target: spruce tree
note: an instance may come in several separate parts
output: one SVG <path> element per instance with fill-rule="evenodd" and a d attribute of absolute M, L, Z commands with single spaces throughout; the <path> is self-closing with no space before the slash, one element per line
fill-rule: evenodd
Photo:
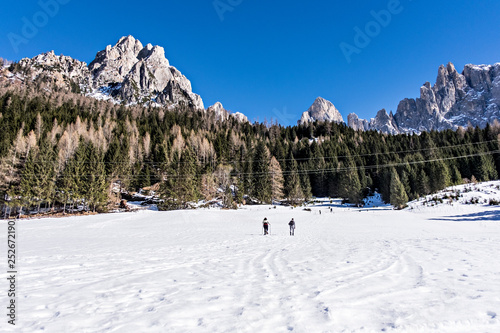
<path fill-rule="evenodd" d="M 349 155 L 345 162 L 340 164 L 339 179 L 339 194 L 343 199 L 348 199 L 350 203 L 355 204 L 360 204 L 362 201 L 362 191 L 361 184 L 359 178 L 357 169 L 353 159 Z"/>
<path fill-rule="evenodd" d="M 165 210 L 173 210 L 181 208 L 180 188 L 179 173 L 179 156 L 178 152 L 174 152 L 171 163 L 170 164 L 166 171 L 165 180 L 161 183 L 160 188 L 160 196 L 164 202 L 159 206 L 160 209 Z"/>
<path fill-rule="evenodd" d="M 297 205 L 304 199 L 304 195 L 300 183 L 300 178 L 298 172 L 298 166 L 296 161 L 293 156 L 291 148 L 286 162 L 286 171 L 284 179 L 285 180 L 284 193 L 285 197 L 291 205 Z"/>
<path fill-rule="evenodd" d="M 269 165 L 269 160 L 270 158 L 268 150 L 264 142 L 263 141 L 259 141 L 255 149 L 252 166 L 252 195 L 259 201 L 263 203 L 270 203 L 272 194 L 270 174 Z"/>
<path fill-rule="evenodd" d="M 422 168 L 419 173 L 419 175 L 417 179 L 417 186 L 418 194 L 422 196 L 427 195 L 431 193 L 429 178 L 426 173 L 424 169 Z"/>
<path fill-rule="evenodd" d="M 55 200 L 56 181 L 56 172 L 55 167 L 56 159 L 56 155 L 52 146 L 48 140 L 44 138 L 37 152 L 37 159 L 35 165 L 35 196 L 39 198 L 39 203 L 45 201 L 49 205 Z"/>
<path fill-rule="evenodd" d="M 159 208 L 166 210 L 183 209 L 189 208 L 189 202 L 197 200 L 199 187 L 197 177 L 197 169 L 195 157 L 190 147 L 187 147 L 182 153 L 180 158 L 177 152 L 173 154 L 173 158 L 167 174 L 165 182 L 162 183 L 160 189 L 161 196 L 165 203 Z"/>
<path fill-rule="evenodd" d="M 86 198 L 90 206 L 95 213 L 97 207 L 102 207 L 106 204 L 107 198 L 107 191 L 106 174 L 103 154 L 90 142 L 87 147 L 86 168 L 85 172 L 86 176 L 85 186 Z"/>
<path fill-rule="evenodd" d="M 429 171 L 430 187 L 431 193 L 444 189 L 451 184 L 451 178 L 449 170 L 447 166 L 444 162 L 439 160 L 440 161 L 431 162 L 429 167 L 430 173 Z"/>
<path fill-rule="evenodd" d="M 299 166 L 299 175 L 301 187 L 301 191 L 304 197 L 304 200 L 307 201 L 311 199 L 312 195 L 312 189 L 309 174 L 307 168 L 307 164 L 304 163 Z"/>
<path fill-rule="evenodd" d="M 28 154 L 21 175 L 20 183 L 19 188 L 17 193 L 10 193 L 11 196 L 19 195 L 21 198 L 22 205 L 26 206 L 28 211 L 37 200 L 35 190 L 36 182 L 35 165 L 36 153 L 33 148 Z"/>
<path fill-rule="evenodd" d="M 404 208 L 408 201 L 408 196 L 406 192 L 405 188 L 398 175 L 395 169 L 391 169 L 390 202 L 396 209 L 400 209 Z"/>

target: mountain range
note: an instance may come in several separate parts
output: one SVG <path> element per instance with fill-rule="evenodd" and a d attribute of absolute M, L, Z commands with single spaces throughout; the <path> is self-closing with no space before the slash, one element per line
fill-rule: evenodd
<path fill-rule="evenodd" d="M 52 51 L 30 58 L 25 58 L 14 64 L 0 69 L 0 84 L 34 84 L 37 89 L 64 91 L 79 93 L 98 99 L 109 100 L 115 103 L 173 108 L 180 105 L 215 114 L 216 119 L 224 121 L 232 117 L 241 122 L 248 122 L 247 117 L 240 113 L 230 113 L 219 102 L 205 109 L 202 98 L 192 91 L 191 82 L 176 68 L 169 63 L 163 47 L 150 44 L 144 45 L 132 36 L 121 37 L 114 46 L 109 45 L 103 50 L 98 52 L 94 60 L 88 65 L 84 62 L 62 55 L 58 56 Z M 401 100 L 395 114 L 382 109 L 371 120 L 361 119 L 354 113 L 348 114 L 347 125 L 356 130 L 373 130 L 389 134 L 412 133 L 435 130 L 456 129 L 460 127 L 477 126 L 484 128 L 486 124 L 496 122 L 500 117 L 500 63 L 492 65 L 466 65 L 462 73 L 458 72 L 452 63 L 440 66 L 436 82 L 433 86 L 427 81 L 420 89 L 420 98 Z M 302 125 L 318 121 L 329 121 L 339 123 L 345 123 L 339 111 L 332 102 L 318 97 L 312 105 L 302 116 L 297 124 Z"/>
<path fill-rule="evenodd" d="M 370 120 L 360 119 L 354 112 L 348 115 L 347 125 L 356 130 L 373 130 L 388 134 L 417 133 L 434 130 L 440 131 L 448 129 L 456 130 L 460 127 L 477 126 L 484 128 L 488 123 L 492 124 L 500 119 L 500 63 L 493 65 L 466 65 L 462 73 L 458 73 L 453 64 L 449 63 L 439 67 L 436 83 L 432 86 L 428 81 L 420 88 L 420 98 L 414 99 L 404 99 L 399 103 L 396 114 L 388 113 L 385 109 L 379 110 L 376 116 Z M 319 97 L 313 104 L 309 110 L 305 112 L 298 123 L 303 124 L 313 121 L 334 121 L 338 123 L 344 122 L 339 112 L 332 103 Z"/>
<path fill-rule="evenodd" d="M 84 62 L 62 55 L 58 56 L 52 51 L 38 55 L 33 58 L 25 58 L 21 60 L 17 64 L 6 67 L 0 71 L 0 83 L 34 85 L 38 89 L 49 91 L 63 91 L 79 93 L 101 100 L 109 100 L 118 104 L 152 106 L 173 108 L 179 105 L 185 105 L 197 110 L 210 111 L 216 112 L 216 117 L 221 120 L 227 120 L 230 116 L 241 122 L 248 122 L 247 118 L 240 113 L 231 114 L 219 102 L 205 110 L 202 98 L 192 91 L 191 83 L 178 69 L 171 65 L 166 57 L 164 48 L 150 44 L 143 46 L 140 41 L 131 36 L 121 37 L 114 46 L 109 45 L 103 50 L 98 52 L 94 60 L 88 65 Z"/>

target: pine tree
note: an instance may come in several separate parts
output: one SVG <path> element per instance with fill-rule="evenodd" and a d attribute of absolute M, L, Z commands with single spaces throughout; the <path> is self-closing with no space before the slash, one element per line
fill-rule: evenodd
<path fill-rule="evenodd" d="M 181 208 L 180 192 L 179 183 L 180 185 L 179 176 L 179 156 L 178 152 L 173 152 L 172 160 L 167 170 L 165 178 L 167 178 L 160 184 L 160 195 L 163 200 L 163 204 L 158 207 L 163 210 L 173 210 Z"/>
<path fill-rule="evenodd" d="M 237 204 L 241 204 L 243 203 L 244 195 L 242 182 L 240 177 L 237 178 L 237 179 L 235 191 L 235 200 Z"/>
<path fill-rule="evenodd" d="M 161 183 L 160 191 L 161 195 L 164 200 L 164 204 L 160 208 L 165 210 L 184 209 L 189 208 L 189 202 L 197 200 L 198 196 L 197 169 L 194 153 L 190 147 L 187 147 L 182 153 L 180 159 L 178 153 L 174 152 L 171 164 L 167 174 L 165 182 Z"/>
<path fill-rule="evenodd" d="M 198 199 L 198 186 L 197 169 L 196 158 L 192 149 L 188 146 L 183 152 L 180 160 L 181 168 L 180 172 L 181 188 L 182 197 L 181 198 L 184 207 L 189 201 L 194 201 Z"/>
<path fill-rule="evenodd" d="M 312 192 L 317 196 L 321 197 L 326 195 L 326 177 L 325 173 L 326 165 L 320 145 L 314 141 L 311 146 L 311 158 L 309 162 L 309 168 L 312 172 L 310 179 L 313 191 Z"/>
<path fill-rule="evenodd" d="M 473 163 L 472 172 L 475 177 L 480 181 L 487 181 L 498 178 L 498 175 L 495 166 L 494 158 L 490 155 L 481 155 L 475 157 L 472 159 Z"/>
<path fill-rule="evenodd" d="M 431 193 L 429 178 L 426 173 L 424 169 L 420 169 L 419 175 L 417 179 L 418 182 L 416 188 L 417 186 L 418 194 L 421 195 L 427 195 Z"/>
<path fill-rule="evenodd" d="M 312 196 L 312 189 L 310 179 L 307 168 L 307 165 L 304 163 L 299 166 L 299 174 L 301 189 L 305 202 L 306 201 L 310 200 Z"/>
<path fill-rule="evenodd" d="M 259 141 L 255 149 L 252 166 L 252 195 L 259 201 L 263 203 L 270 203 L 271 199 L 272 191 L 271 186 L 269 166 L 269 153 L 267 148 L 263 141 Z"/>
<path fill-rule="evenodd" d="M 97 208 L 106 204 L 107 198 L 107 189 L 106 174 L 103 154 L 91 143 L 89 143 L 86 150 L 87 151 L 86 164 L 87 167 L 85 171 L 86 176 L 85 187 L 86 198 L 90 207 L 95 212 Z"/>
<path fill-rule="evenodd" d="M 349 155 L 345 162 L 340 164 L 341 166 L 339 174 L 340 179 L 339 182 L 339 195 L 343 198 L 348 199 L 350 203 L 355 204 L 360 204 L 362 200 L 362 190 L 356 166 L 353 159 Z"/>
<path fill-rule="evenodd" d="M 56 155 L 50 142 L 45 138 L 41 143 L 40 147 L 37 151 L 37 158 L 34 169 L 35 179 L 34 195 L 39 199 L 39 208 L 41 202 L 44 201 L 49 205 L 55 200 L 56 180 L 56 173 L 55 166 L 57 153 Z"/>
<path fill-rule="evenodd" d="M 231 186 L 227 185 L 224 192 L 224 198 L 223 203 L 224 207 L 229 208 L 233 208 L 233 196 L 231 188 Z"/>
<path fill-rule="evenodd" d="M 291 148 L 287 159 L 285 179 L 284 194 L 290 204 L 294 206 L 299 204 L 304 198 L 304 195 L 300 183 L 300 178 L 298 172 L 298 166 L 296 161 L 293 156 Z"/>
<path fill-rule="evenodd" d="M 451 177 L 447 165 L 442 161 L 436 161 L 431 163 L 429 167 L 430 171 L 429 173 L 430 175 L 429 180 L 430 178 L 430 187 L 431 193 L 444 189 L 451 184 Z"/>
<path fill-rule="evenodd" d="M 390 184 L 391 191 L 390 198 L 390 202 L 396 209 L 400 209 L 404 208 L 408 201 L 408 196 L 406 192 L 405 188 L 398 175 L 395 169 L 391 169 L 391 186 Z"/>
<path fill-rule="evenodd" d="M 11 193 L 11 196 L 19 195 L 21 199 L 22 206 L 26 206 L 27 210 L 29 210 L 36 200 L 36 195 L 34 191 L 35 190 L 36 182 L 35 165 L 36 153 L 33 148 L 28 154 L 21 175 L 20 184 L 17 193 Z"/>

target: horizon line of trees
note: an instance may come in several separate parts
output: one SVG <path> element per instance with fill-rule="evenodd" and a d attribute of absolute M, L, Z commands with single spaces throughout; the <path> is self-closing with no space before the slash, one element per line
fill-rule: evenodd
<path fill-rule="evenodd" d="M 281 199 L 295 206 L 312 197 L 339 197 L 354 204 L 361 204 L 364 197 L 375 191 L 380 192 L 384 200 L 401 209 L 409 201 L 472 178 L 482 181 L 497 179 L 500 169 L 499 137 L 500 124 L 496 122 L 484 128 L 472 128 L 423 133 L 419 135 L 387 135 L 372 131 L 356 131 L 343 124 L 317 122 L 307 125 L 284 127 L 277 124 L 240 123 L 233 119 L 223 122 L 215 119 L 215 115 L 193 110 L 184 105 L 178 105 L 175 109 L 117 105 L 69 93 L 36 93 L 32 91 L 0 88 L 0 196 L 3 213 L 47 209 L 67 211 L 79 207 L 89 211 L 106 211 L 120 201 L 122 192 L 154 187 L 163 200 L 162 209 L 186 209 L 195 201 L 221 199 L 226 207 L 233 207 L 244 202 L 271 203 Z"/>

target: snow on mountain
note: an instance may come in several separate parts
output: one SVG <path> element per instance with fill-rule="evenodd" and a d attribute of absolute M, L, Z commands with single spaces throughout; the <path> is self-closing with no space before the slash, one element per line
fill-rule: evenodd
<path fill-rule="evenodd" d="M 89 65 L 66 56 L 56 56 L 53 51 L 39 55 L 31 59 L 25 58 L 20 61 L 21 72 L 15 73 L 21 76 L 18 82 L 33 83 L 40 88 L 50 91 L 57 90 L 80 92 L 94 98 L 109 100 L 118 103 L 149 105 L 174 106 L 182 103 L 204 111 L 203 101 L 200 96 L 192 92 L 191 82 L 177 69 L 171 65 L 165 56 L 165 52 L 162 47 L 149 44 L 144 47 L 140 41 L 131 36 L 123 37 L 113 46 L 109 45 L 103 50 L 97 53 L 96 57 Z"/>
<path fill-rule="evenodd" d="M 92 78 L 85 62 L 81 62 L 70 57 L 61 55 L 59 56 L 55 55 L 54 51 L 50 51 L 36 56 L 32 59 L 28 58 L 24 58 L 19 61 L 19 66 L 25 70 L 21 73 L 16 73 L 16 77 L 22 81 L 34 82 L 42 89 L 51 90 L 55 89 L 59 90 L 76 92 L 80 90 L 84 90 L 88 88 L 92 85 Z"/>
<path fill-rule="evenodd" d="M 327 121 L 339 123 L 344 123 L 343 119 L 340 113 L 334 105 L 329 101 L 321 97 L 318 97 L 309 109 L 305 112 L 303 114 L 301 118 L 298 122 L 299 125 L 308 123 L 316 121 Z"/>
<path fill-rule="evenodd" d="M 243 114 L 239 112 L 233 113 L 227 110 L 223 107 L 222 103 L 218 102 L 217 101 L 214 105 L 210 106 L 207 110 L 207 112 L 212 113 L 216 114 L 215 115 L 216 120 L 225 121 L 226 121 L 231 117 L 235 118 L 238 122 L 243 123 L 249 122 L 247 117 Z"/>
<path fill-rule="evenodd" d="M 165 56 L 164 48 L 150 44 L 144 46 L 131 35 L 120 39 L 115 46 L 108 45 L 105 50 L 98 52 L 95 59 L 89 66 L 95 83 L 93 88 L 98 90 L 107 87 L 112 88 L 112 96 L 120 100 L 124 100 L 131 104 L 141 104 L 155 102 L 164 105 L 176 104 L 182 102 L 199 109 L 204 109 L 201 97 L 193 93 L 190 81 L 168 62 Z"/>
<path fill-rule="evenodd" d="M 404 99 L 399 104 L 395 116 L 384 117 L 376 122 L 359 119 L 356 114 L 349 115 L 349 126 L 355 129 L 374 130 L 392 134 L 397 133 L 419 133 L 425 131 L 451 129 L 455 130 L 459 127 L 478 126 L 482 128 L 499 120 L 500 116 L 500 62 L 493 65 L 466 65 L 462 73 L 458 73 L 453 64 L 449 62 L 447 66 L 441 65 L 438 71 L 438 75 L 434 87 L 428 81 L 420 88 L 420 98 L 414 99 Z"/>
<path fill-rule="evenodd" d="M 358 116 L 354 113 L 349 114 L 348 119 L 348 126 L 356 130 L 362 130 L 366 131 L 369 130 L 373 130 L 384 133 L 392 134 L 394 135 L 399 133 L 398 127 L 395 121 L 392 111 L 389 115 L 386 110 L 383 109 L 378 112 L 376 117 L 371 119 L 369 122 L 363 119 L 359 119 Z"/>

